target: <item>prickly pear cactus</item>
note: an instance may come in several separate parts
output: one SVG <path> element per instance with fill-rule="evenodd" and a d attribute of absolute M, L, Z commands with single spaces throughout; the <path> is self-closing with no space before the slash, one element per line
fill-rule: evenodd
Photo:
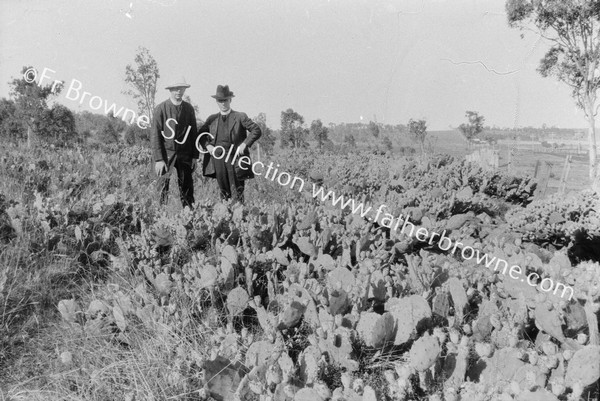
<path fill-rule="evenodd" d="M 394 344 L 399 345 L 403 344 L 410 340 L 416 333 L 418 326 L 432 316 L 431 308 L 425 299 L 417 294 L 406 298 L 390 298 L 385 304 L 385 310 L 390 312 L 393 316 L 397 326 L 396 334 L 394 340 Z"/>
<path fill-rule="evenodd" d="M 462 324 L 464 313 L 464 311 L 468 301 L 467 297 L 466 292 L 461 281 L 457 277 L 453 277 L 448 280 L 448 286 L 454 305 L 456 316 L 455 324 L 458 325 Z"/>
<path fill-rule="evenodd" d="M 578 350 L 569 361 L 568 364 L 565 378 L 567 385 L 572 386 L 577 383 L 580 383 L 583 387 L 590 385 L 600 378 L 600 346 L 590 345 Z"/>
<path fill-rule="evenodd" d="M 535 311 L 535 322 L 537 327 L 555 338 L 560 341 L 564 341 L 565 338 L 561 328 L 562 322 L 558 310 L 551 308 L 549 310 L 549 305 L 546 303 L 541 303 L 536 306 Z"/>
<path fill-rule="evenodd" d="M 306 309 L 306 306 L 299 302 L 294 299 L 284 310 L 279 316 L 279 320 L 278 329 L 282 330 L 285 329 L 289 329 L 298 325 L 303 316 Z"/>
<path fill-rule="evenodd" d="M 350 290 L 355 284 L 356 280 L 354 275 L 351 271 L 344 267 L 338 267 L 327 274 L 327 281 L 328 285 L 332 288 L 340 288 L 346 291 Z"/>
<path fill-rule="evenodd" d="M 329 292 L 329 300 L 328 298 L 329 306 L 329 311 L 332 315 L 343 314 L 347 312 L 350 306 L 350 300 L 348 294 L 345 290 L 341 289 L 335 289 Z"/>
<path fill-rule="evenodd" d="M 249 297 L 247 291 L 241 287 L 237 287 L 230 291 L 227 297 L 227 306 L 230 313 L 235 316 L 241 314 L 248 305 Z"/>
<path fill-rule="evenodd" d="M 426 370 L 434 364 L 441 352 L 441 347 L 437 337 L 426 335 L 415 341 L 410 350 L 410 363 L 413 368 L 420 372 Z"/>
<path fill-rule="evenodd" d="M 379 347 L 390 341 L 394 338 L 394 319 L 391 313 L 385 313 L 382 315 L 370 312 L 362 312 L 356 329 L 360 337 L 364 340 L 366 345 L 372 347 Z"/>
<path fill-rule="evenodd" d="M 80 307 L 75 300 L 61 300 L 58 305 L 59 311 L 63 319 L 69 323 L 75 323 L 79 320 L 78 316 L 82 314 L 81 308 Z"/>
<path fill-rule="evenodd" d="M 203 367 L 204 375 L 207 381 L 207 388 L 210 394 L 213 398 L 222 400 L 229 399 L 233 399 L 235 392 L 245 373 L 245 369 L 239 362 L 235 363 L 223 357 L 217 356 L 217 358 L 205 362 Z"/>
<path fill-rule="evenodd" d="M 273 354 L 274 345 L 266 341 L 256 341 L 250 345 L 246 353 L 245 365 L 249 368 L 266 364 L 269 362 Z"/>

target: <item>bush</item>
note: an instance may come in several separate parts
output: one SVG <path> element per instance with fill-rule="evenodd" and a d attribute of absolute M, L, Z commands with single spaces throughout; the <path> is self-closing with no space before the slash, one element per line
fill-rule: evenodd
<path fill-rule="evenodd" d="M 400 147 L 399 150 L 400 154 L 404 156 L 407 156 L 412 155 L 416 153 L 416 149 L 412 147 L 408 146 L 404 147 Z"/>

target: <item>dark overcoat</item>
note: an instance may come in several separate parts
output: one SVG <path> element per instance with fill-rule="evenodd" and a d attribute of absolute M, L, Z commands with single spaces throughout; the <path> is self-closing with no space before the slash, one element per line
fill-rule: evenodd
<path fill-rule="evenodd" d="M 197 126 L 194 108 L 190 103 L 183 101 L 181 113 L 178 117 L 174 112 L 174 108 L 170 105 L 171 100 L 167 99 L 155 108 L 151 134 L 150 135 L 151 145 L 155 162 L 164 161 L 169 167 L 172 163 L 175 155 L 184 155 L 195 159 L 199 159 L 199 152 L 194 143 Z M 174 120 L 169 121 L 170 118 Z"/>
<path fill-rule="evenodd" d="M 242 156 L 246 156 L 250 157 L 249 149 L 260 137 L 262 134 L 260 127 L 244 113 L 232 110 L 228 118 L 230 141 L 233 145 L 232 157 L 237 147 L 243 143 L 246 143 L 246 148 L 242 155 L 236 159 L 235 166 L 236 176 L 241 179 L 255 178 L 251 167 L 243 166 L 247 169 L 240 169 L 238 161 Z M 222 124 L 219 112 L 208 117 L 206 121 L 198 130 L 198 141 L 204 154 L 203 161 L 203 175 L 207 177 L 216 178 L 216 175 L 212 159 L 209 153 L 204 153 L 207 152 L 206 146 L 210 144 L 214 146 L 216 140 L 218 124 Z"/>

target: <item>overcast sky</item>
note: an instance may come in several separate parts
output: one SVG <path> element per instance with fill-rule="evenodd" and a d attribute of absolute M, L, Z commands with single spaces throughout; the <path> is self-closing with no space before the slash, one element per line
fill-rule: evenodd
<path fill-rule="evenodd" d="M 125 66 L 133 62 L 138 45 L 147 47 L 159 64 L 160 74 L 157 103 L 169 97 L 164 85 L 183 76 L 192 86 L 186 93 L 199 106 L 201 119 L 217 111 L 212 95 L 218 84 L 228 84 L 236 96 L 231 107 L 252 116 L 266 112 L 268 125 L 278 128 L 281 110 L 291 108 L 303 115 L 308 124 L 318 117 L 326 123 L 376 121 L 390 124 L 405 123 L 411 118 L 425 118 L 430 129 L 446 129 L 464 122 L 466 109 L 478 111 L 486 117 L 486 124 L 508 127 L 533 126 L 585 127 L 584 114 L 575 107 L 567 88 L 553 79 L 540 77 L 535 68 L 548 45 L 530 32 L 522 39 L 520 31 L 508 28 L 503 1 L 473 0 L 315 0 L 311 1 L 257 0 L 221 1 L 161 0 L 1 0 L 0 5 L 0 97 L 8 97 L 10 78 L 18 76 L 24 65 L 55 70 L 53 77 L 70 83 L 73 78 L 81 81 L 85 91 L 121 106 L 136 109 L 135 102 L 123 94 Z M 74 110 L 90 110 L 88 105 L 66 99 L 66 89 L 56 100 Z"/>

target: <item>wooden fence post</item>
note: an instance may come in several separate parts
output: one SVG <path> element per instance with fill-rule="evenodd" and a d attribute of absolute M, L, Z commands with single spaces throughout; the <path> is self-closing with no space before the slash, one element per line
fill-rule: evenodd
<path fill-rule="evenodd" d="M 495 150 L 493 150 L 492 153 L 492 164 L 494 171 L 497 171 L 499 167 L 499 152 Z"/>
<path fill-rule="evenodd" d="M 600 195 L 600 174 L 597 172 L 593 182 L 592 185 L 592 190 L 593 190 L 598 194 Z"/>
<path fill-rule="evenodd" d="M 570 173 L 571 163 L 572 156 L 570 154 L 566 156 L 565 161 L 561 175 L 561 177 L 559 185 L 559 191 L 558 191 L 561 195 L 565 193 L 566 186 L 566 182 Z"/>
<path fill-rule="evenodd" d="M 546 161 L 541 162 L 538 176 L 536 180 L 538 182 L 538 186 L 536 187 L 535 194 L 536 198 L 545 198 L 548 187 L 548 183 L 551 170 L 552 164 Z"/>

